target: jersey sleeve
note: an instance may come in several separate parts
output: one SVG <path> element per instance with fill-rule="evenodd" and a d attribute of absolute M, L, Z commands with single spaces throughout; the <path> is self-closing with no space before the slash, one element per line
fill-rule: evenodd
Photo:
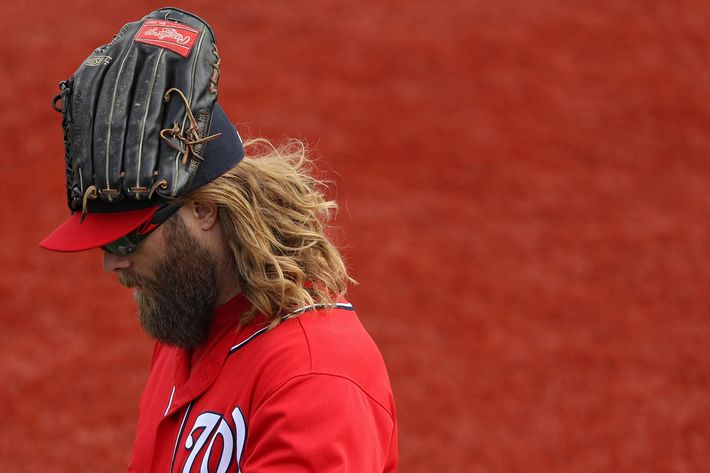
<path fill-rule="evenodd" d="M 372 398 L 350 379 L 330 374 L 307 374 L 292 378 L 267 398 L 256 408 L 249 423 L 241 472 L 245 473 L 304 472 L 395 472 L 397 463 L 396 426 L 393 412 Z"/>

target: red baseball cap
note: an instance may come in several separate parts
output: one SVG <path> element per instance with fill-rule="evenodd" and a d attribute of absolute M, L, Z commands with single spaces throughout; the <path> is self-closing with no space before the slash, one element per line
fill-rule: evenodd
<path fill-rule="evenodd" d="M 119 212 L 106 213 L 92 212 L 87 213 L 83 221 L 81 212 L 76 212 L 39 243 L 41 247 L 51 250 L 63 252 L 74 252 L 87 250 L 100 247 L 118 239 L 134 230 L 152 217 L 158 208 L 157 204 L 146 208 Z"/>
<path fill-rule="evenodd" d="M 114 203 L 105 203 L 94 201 L 88 202 L 88 210 L 82 222 L 82 212 L 76 212 L 39 243 L 41 247 L 51 250 L 65 252 L 75 252 L 97 248 L 112 242 L 129 233 L 151 218 L 162 204 L 167 203 L 165 199 L 155 198 L 151 200 L 131 200 L 127 199 Z M 203 160 L 199 167 L 189 190 L 194 190 L 210 182 L 227 171 L 240 162 L 244 155 L 241 137 L 220 106 L 216 103 L 209 133 L 221 133 L 220 138 L 206 144 Z"/>

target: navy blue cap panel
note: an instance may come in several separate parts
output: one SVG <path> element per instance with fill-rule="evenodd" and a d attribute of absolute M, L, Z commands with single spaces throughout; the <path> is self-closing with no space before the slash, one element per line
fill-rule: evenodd
<path fill-rule="evenodd" d="M 222 133 L 219 138 L 205 144 L 205 150 L 203 154 L 203 160 L 200 164 L 191 185 L 190 190 L 196 189 L 208 183 L 229 170 L 241 161 L 244 156 L 244 151 L 242 141 L 236 129 L 218 103 L 215 103 L 209 134 Z"/>

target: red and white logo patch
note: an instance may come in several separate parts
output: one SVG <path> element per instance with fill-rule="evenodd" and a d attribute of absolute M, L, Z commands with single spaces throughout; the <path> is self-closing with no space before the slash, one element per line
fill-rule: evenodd
<path fill-rule="evenodd" d="M 136 36 L 135 41 L 161 47 L 175 52 L 186 58 L 199 37 L 200 32 L 193 28 L 180 23 L 171 21 L 150 19 L 146 21 Z"/>

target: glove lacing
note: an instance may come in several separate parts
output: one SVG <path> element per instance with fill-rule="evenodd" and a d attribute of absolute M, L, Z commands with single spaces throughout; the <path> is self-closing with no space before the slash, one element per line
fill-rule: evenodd
<path fill-rule="evenodd" d="M 181 98 L 184 104 L 190 125 L 184 133 L 177 122 L 170 128 L 163 129 L 160 133 L 161 138 L 170 146 L 184 155 L 180 163 L 184 166 L 186 165 L 191 154 L 201 161 L 203 157 L 195 151 L 194 146 L 209 142 L 221 136 L 221 133 L 200 137 L 198 123 L 192 112 L 188 101 L 183 92 L 174 87 L 165 92 L 164 101 L 169 102 L 171 93 L 176 92 Z M 178 146 L 170 137 L 177 139 L 183 146 Z"/>

